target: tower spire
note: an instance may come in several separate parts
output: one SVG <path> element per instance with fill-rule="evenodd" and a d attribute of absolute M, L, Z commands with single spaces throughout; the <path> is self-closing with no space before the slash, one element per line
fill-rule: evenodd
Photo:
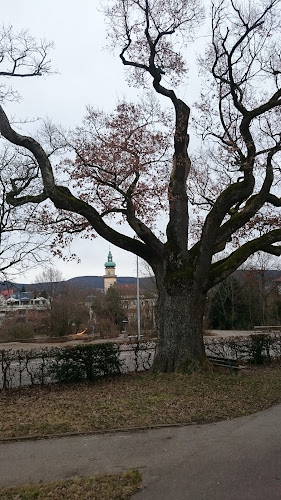
<path fill-rule="evenodd" d="M 116 277 L 115 270 L 116 264 L 113 260 L 113 259 L 110 247 L 109 248 L 108 258 L 107 260 L 104 265 L 105 265 L 104 285 L 104 289 L 106 293 L 107 292 L 109 288 L 115 284 L 117 280 L 117 275 Z"/>

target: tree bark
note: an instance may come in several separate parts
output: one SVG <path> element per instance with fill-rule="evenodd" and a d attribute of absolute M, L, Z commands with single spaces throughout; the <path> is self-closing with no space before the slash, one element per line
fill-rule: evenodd
<path fill-rule="evenodd" d="M 159 297 L 156 306 L 156 319 L 158 330 L 158 339 L 156 353 L 153 366 L 153 372 L 178 372 L 189 373 L 201 369 L 205 369 L 209 366 L 206 360 L 203 338 L 203 322 L 206 294 L 199 290 L 191 283 L 188 287 L 185 282 L 176 290 L 170 290 L 169 286 L 163 286 L 159 293 Z"/>

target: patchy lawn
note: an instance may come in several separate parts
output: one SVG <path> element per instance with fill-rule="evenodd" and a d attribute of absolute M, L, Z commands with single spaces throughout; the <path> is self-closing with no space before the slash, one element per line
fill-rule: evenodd
<path fill-rule="evenodd" d="M 135 375 L 126 375 L 95 383 L 84 383 L 65 385 L 38 386 L 0 391 L 0 411 L 2 416 L 0 426 L 0 438 L 60 434 L 68 432 L 87 432 L 120 428 L 141 427 L 166 424 L 206 423 L 249 414 L 269 407 L 281 401 L 281 366 L 272 365 L 267 367 L 246 369 L 239 377 L 217 373 L 188 375 L 174 374 L 151 375 L 147 373 Z"/>
<path fill-rule="evenodd" d="M 125 500 L 130 499 L 132 495 L 138 491 L 141 480 L 141 474 L 137 471 L 133 470 L 116 475 L 101 475 L 89 478 L 79 478 L 74 480 L 70 480 L 48 483 L 41 483 L 33 485 L 29 485 L 4 489 L 0 490 L 1 500 L 45 500 L 49 498 L 53 500 L 82 500 Z"/>

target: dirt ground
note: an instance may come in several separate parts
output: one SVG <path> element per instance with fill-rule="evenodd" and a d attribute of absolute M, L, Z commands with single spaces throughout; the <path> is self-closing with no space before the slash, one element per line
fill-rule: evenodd
<path fill-rule="evenodd" d="M 26 350 L 47 347 L 60 347 L 64 346 L 66 347 L 75 345 L 79 344 L 92 343 L 97 343 L 112 342 L 122 344 L 124 343 L 124 339 L 120 337 L 116 338 L 104 339 L 96 339 L 89 336 L 78 337 L 76 338 L 73 334 L 68 341 L 62 341 L 58 338 L 50 342 L 44 342 L 44 340 L 37 339 L 36 341 L 24 342 L 19 341 L 7 342 L 0 343 L 0 350 L 15 349 L 13 350 L 26 349 Z M 258 334 L 262 332 L 255 330 L 240 331 L 234 330 L 209 330 L 208 337 L 221 337 L 244 336 L 248 336 L 254 334 Z"/>
<path fill-rule="evenodd" d="M 44 342 L 43 338 L 41 342 L 40 339 L 36 339 L 36 341 L 24 341 L 0 342 L 0 350 L 14 349 L 15 350 L 23 349 L 27 350 L 39 348 L 50 347 L 63 347 L 63 346 L 67 347 L 75 345 L 80 345 L 92 343 L 116 342 L 120 343 L 120 339 L 116 338 L 112 339 L 100 339 L 78 338 L 73 338 L 74 336 L 67 341 L 61 341 L 57 338 L 52 341 Z"/>

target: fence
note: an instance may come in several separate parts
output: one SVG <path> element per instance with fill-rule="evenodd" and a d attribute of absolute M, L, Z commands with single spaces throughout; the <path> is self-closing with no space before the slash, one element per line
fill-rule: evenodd
<path fill-rule="evenodd" d="M 69 347 L 51 348 L 37 348 L 29 350 L 0 350 L 0 385 L 5 389 L 30 385 L 44 385 L 52 383 L 64 383 L 85 380 L 93 381 L 103 378 L 129 372 L 147 370 L 151 367 L 155 348 L 149 343 L 136 343 L 121 349 L 115 344 L 109 343 L 92 344 Z"/>
<path fill-rule="evenodd" d="M 0 350 L 0 385 L 5 389 L 28 385 L 72 382 L 84 380 L 94 381 L 103 378 L 129 372 L 149 370 L 152 365 L 156 344 L 151 342 L 137 342 L 126 346 L 120 347 L 111 343 L 82 345 L 71 347 L 49 348 L 42 348 L 27 350 Z M 256 334 L 245 337 L 215 338 L 204 337 L 206 354 L 260 364 L 281 358 L 281 334 L 275 333 L 271 334 Z"/>
<path fill-rule="evenodd" d="M 1 372 L 0 377 L 2 388 L 20 387 L 25 385 L 46 384 L 58 382 L 72 382 L 84 380 L 96 380 L 121 373 L 122 363 L 120 359 L 118 346 L 110 343 L 103 344 L 78 346 L 62 348 L 46 348 L 27 350 L 5 350 L 0 351 Z"/>
<path fill-rule="evenodd" d="M 258 365 L 278 359 L 281 357 L 281 333 L 273 333 L 271 334 L 257 334 L 246 336 L 209 338 L 209 337 L 204 338 L 206 354 L 235 359 L 249 363 L 257 364 Z"/>

